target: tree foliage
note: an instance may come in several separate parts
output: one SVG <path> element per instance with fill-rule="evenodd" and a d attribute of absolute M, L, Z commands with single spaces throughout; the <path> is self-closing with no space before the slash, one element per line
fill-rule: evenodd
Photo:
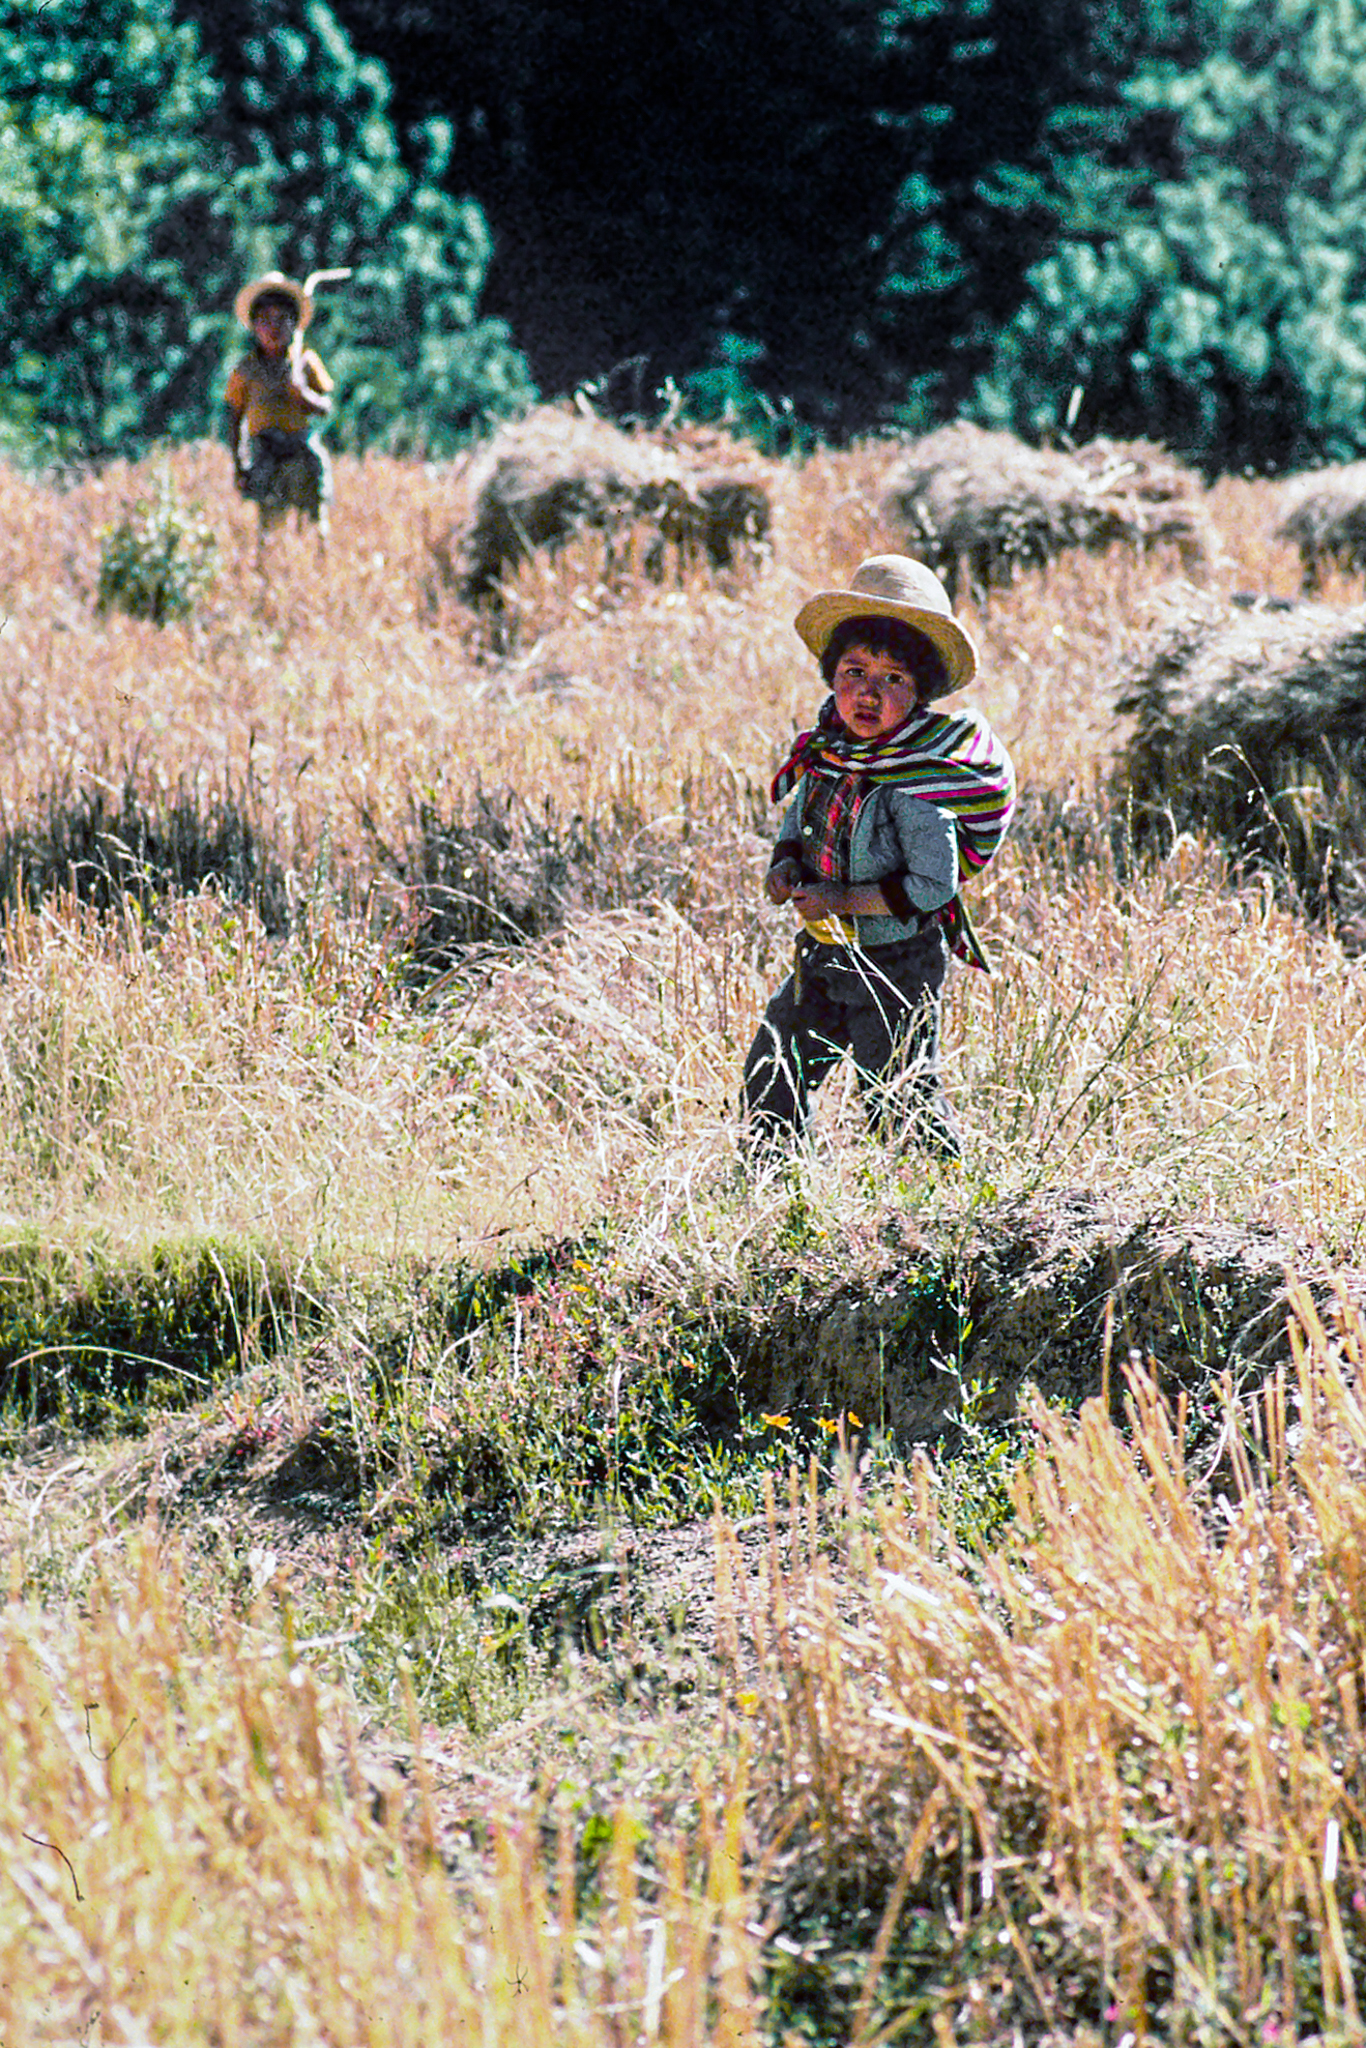
<path fill-rule="evenodd" d="M 451 116 L 454 172 L 486 204 L 499 241 L 488 288 L 549 386 L 592 379 L 628 404 L 670 374 L 707 402 L 783 406 L 824 431 L 850 434 L 893 417 L 920 426 L 964 410 L 1031 436 L 1064 431 L 1077 389 L 1085 428 L 1158 436 L 1208 466 L 1277 467 L 1354 452 L 1362 445 L 1360 134 L 1363 0 L 842 0 L 815 9 L 805 0 L 679 0 L 670 9 L 622 8 L 605 0 L 409 0 L 398 17 L 386 0 L 336 0 L 362 47 L 384 46 L 403 113 Z"/>
<path fill-rule="evenodd" d="M 589 382 L 609 409 L 646 411 L 671 377 L 698 407 L 841 437 L 892 421 L 921 426 L 962 411 L 1033 437 L 1075 430 L 1153 435 L 1206 466 L 1271 469 L 1359 453 L 1366 444 L 1366 0 L 765 0 L 679 0 L 667 10 L 596 0 L 422 0 L 296 0 L 0 0 L 0 273 L 10 317 L 0 344 L 0 439 L 50 436 L 93 454 L 204 430 L 235 334 L 232 295 L 254 268 L 352 267 L 352 283 L 324 299 L 313 338 L 341 386 L 335 441 L 439 449 L 531 393 Z"/>
<path fill-rule="evenodd" d="M 1366 446 L 1366 12 L 1361 0 L 1234 0 L 1198 13 L 1199 62 L 1179 62 L 1155 35 L 1122 93 L 1126 119 L 1106 154 L 1077 153 L 1060 161 L 1051 200 L 1059 226 L 1055 245 L 1030 273 L 1025 301 L 1004 328 L 975 399 L 978 416 L 1032 436 L 1060 430 L 1079 390 L 1082 423 L 1119 434 L 1156 434 L 1211 470 L 1270 470 L 1353 456 Z"/>
<path fill-rule="evenodd" d="M 190 241 L 211 204 L 212 178 L 194 139 L 214 94 L 190 30 L 175 26 L 161 0 L 84 0 L 79 8 L 59 0 L 9 0 L 0 21 L 0 275 L 8 313 L 0 343 L 0 416 L 11 438 L 45 433 L 67 447 L 94 449 L 123 445 L 182 411 L 196 383 L 194 304 L 183 288 L 177 245 Z"/>
<path fill-rule="evenodd" d="M 454 174 L 485 203 L 497 235 L 489 299 L 511 321 L 541 383 L 561 390 L 613 371 L 622 397 L 701 375 L 721 389 L 740 362 L 749 387 L 825 431 L 851 434 L 889 417 L 913 374 L 950 396 L 967 390 L 993 331 L 1013 310 L 1050 215 L 1003 174 L 1006 166 L 1045 166 L 1049 128 L 1058 104 L 1096 98 L 1087 0 L 738 0 L 681 0 L 666 9 L 584 0 L 572 7 L 511 0 L 411 0 L 397 20 L 387 0 L 336 0 L 361 47 L 383 48 L 405 113 L 446 112 L 455 128 Z"/>
<path fill-rule="evenodd" d="M 502 324 L 477 313 L 491 246 L 481 209 L 443 188 L 450 135 L 432 124 L 416 169 L 402 157 L 388 112 L 389 84 L 380 64 L 359 60 L 323 0 L 256 7 L 242 27 L 230 80 L 218 73 L 193 23 L 178 22 L 167 0 L 9 0 L 0 16 L 0 270 L 11 315 L 0 351 L 0 429 L 70 454 L 134 453 L 155 438 L 200 435 L 213 422 L 215 386 L 241 336 L 232 327 L 231 302 L 244 277 L 270 264 L 295 271 L 347 265 L 356 272 L 344 306 L 328 303 L 318 322 L 318 340 L 338 378 L 341 400 L 333 438 L 348 446 L 377 440 L 441 449 L 478 421 L 531 395 L 525 365 Z"/>

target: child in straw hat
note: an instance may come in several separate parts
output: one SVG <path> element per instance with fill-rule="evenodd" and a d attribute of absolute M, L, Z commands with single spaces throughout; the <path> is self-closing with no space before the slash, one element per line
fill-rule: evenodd
<path fill-rule="evenodd" d="M 967 708 L 947 714 L 931 707 L 972 680 L 977 653 L 935 574 L 907 556 L 885 555 L 866 559 L 845 589 L 820 591 L 798 613 L 795 629 L 819 662 L 829 693 L 814 728 L 800 735 L 773 785 L 773 800 L 790 797 L 764 886 L 771 902 L 791 905 L 800 920 L 793 969 L 772 997 L 744 1067 L 744 1100 L 750 1149 L 771 1152 L 806 1128 L 812 1092 L 848 1050 L 872 1129 L 890 1138 L 908 1127 L 927 1149 L 950 1160 L 961 1156 L 961 1133 L 939 1077 L 940 999 L 951 951 L 984 970 L 987 965 L 959 897 L 960 883 L 983 866 L 1001 843 L 1015 802 L 1015 777 L 1007 751 L 981 714 Z"/>
<path fill-rule="evenodd" d="M 294 508 L 300 520 L 306 517 L 317 527 L 320 551 L 325 547 L 332 482 L 330 465 L 316 432 L 331 410 L 333 382 L 315 352 L 302 346 L 302 335 L 313 315 L 313 299 L 304 286 L 274 270 L 247 283 L 235 301 L 236 316 L 253 337 L 253 347 L 240 358 L 230 374 L 224 401 L 225 435 L 233 452 L 236 488 L 259 507 L 258 558 L 260 562 L 266 534 Z"/>

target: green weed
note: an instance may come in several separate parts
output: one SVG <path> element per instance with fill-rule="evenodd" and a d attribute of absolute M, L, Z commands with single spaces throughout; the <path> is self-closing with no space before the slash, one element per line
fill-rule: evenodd
<path fill-rule="evenodd" d="M 198 503 L 183 504 L 168 470 L 161 471 L 150 495 L 135 500 L 117 523 L 100 531 L 100 564 L 95 607 L 102 614 L 116 610 L 160 625 L 188 617 L 216 578 L 218 562 L 217 540 Z"/>
<path fill-rule="evenodd" d="M 517 1716 L 535 1694 L 540 1677 L 540 1660 L 531 1643 L 525 1607 L 508 1591 L 489 1588 L 482 1594 L 466 1590 L 460 1563 L 431 1554 L 398 1562 L 378 1544 L 356 1572 L 345 1659 L 361 1707 L 390 1722 L 401 1720 L 405 1675 L 423 1723 L 463 1727 L 479 1735 Z"/>

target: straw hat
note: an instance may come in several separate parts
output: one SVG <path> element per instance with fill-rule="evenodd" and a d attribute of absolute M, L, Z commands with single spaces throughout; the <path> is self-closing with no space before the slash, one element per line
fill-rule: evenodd
<path fill-rule="evenodd" d="M 970 636 L 953 616 L 951 603 L 940 579 L 925 565 L 904 555 L 888 554 L 868 558 L 857 568 L 847 588 L 820 592 L 804 605 L 794 621 L 798 634 L 819 660 L 837 627 L 848 619 L 867 617 L 888 618 L 914 628 L 932 643 L 944 663 L 947 679 L 941 689 L 928 693 L 936 697 L 965 686 L 977 672 L 977 651 Z"/>
<path fill-rule="evenodd" d="M 252 323 L 252 309 L 259 298 L 268 293 L 291 300 L 295 307 L 301 332 L 308 324 L 314 312 L 314 301 L 304 286 L 278 271 L 270 271 L 256 278 L 242 288 L 234 303 L 235 314 L 240 324 L 249 329 Z"/>

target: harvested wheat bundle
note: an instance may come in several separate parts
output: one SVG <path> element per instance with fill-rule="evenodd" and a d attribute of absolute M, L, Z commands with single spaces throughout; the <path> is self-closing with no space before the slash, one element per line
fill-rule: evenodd
<path fill-rule="evenodd" d="M 757 461 L 747 464 L 719 446 L 722 436 L 694 443 L 678 432 L 668 439 L 623 431 L 589 412 L 567 407 L 544 407 L 502 427 L 476 457 L 464 481 L 473 519 L 457 548 L 450 540 L 430 544 L 438 563 L 447 568 L 466 602 L 499 604 L 506 574 L 540 550 L 553 551 L 585 529 L 603 532 L 614 549 L 639 527 L 649 530 L 646 570 L 659 574 L 668 546 L 681 557 L 700 556 L 714 568 L 731 567 L 744 549 L 765 540 L 771 526 L 771 497 Z"/>
<path fill-rule="evenodd" d="M 1209 559 L 1209 530 L 1197 478 L 1152 443 L 1097 440 L 1074 454 L 1030 447 L 1005 433 L 990 432 L 960 420 L 914 442 L 899 455 L 888 475 L 885 509 L 890 521 L 904 532 L 907 544 L 933 567 L 956 598 L 964 563 L 972 591 L 980 597 L 1076 547 L 1098 552 L 1117 542 L 1145 552 L 1165 543 L 1176 546 L 1186 573 L 1198 572 Z"/>
<path fill-rule="evenodd" d="M 1205 508 L 1201 480 L 1157 444 L 1145 440 L 1121 441 L 1100 437 L 1076 449 L 1074 459 L 1089 479 L 1091 522 L 1085 545 L 1095 551 L 1119 541 L 1144 553 L 1163 544 L 1176 547 L 1184 574 L 1197 575 L 1208 565 L 1213 549 L 1213 530 Z"/>
<path fill-rule="evenodd" d="M 1285 511 L 1276 531 L 1276 538 L 1294 544 L 1300 553 L 1303 591 L 1310 594 L 1320 589 L 1325 571 L 1333 566 L 1348 573 L 1366 570 L 1366 461 L 1328 468 L 1290 480 L 1285 487 Z"/>
<path fill-rule="evenodd" d="M 1211 603 L 1167 629 L 1137 657 L 1117 699 L 1117 709 L 1135 719 L 1134 731 L 1114 773 L 1113 789 L 1129 816 L 1136 845 L 1164 852 L 1179 831 L 1198 830 L 1218 836 L 1239 863 L 1272 867 L 1291 881 L 1304 907 L 1320 912 L 1333 905 L 1357 915 L 1366 900 L 1366 607 L 1343 610 L 1308 603 L 1291 610 L 1227 610 Z"/>
<path fill-rule="evenodd" d="M 705 550 L 712 567 L 731 567 L 745 550 L 770 540 L 782 473 L 781 465 L 760 456 L 755 449 L 720 427 L 681 420 L 657 429 L 658 443 L 677 459 L 687 490 L 692 516 L 692 529 L 684 532 L 684 544 Z"/>
<path fill-rule="evenodd" d="M 957 421 L 913 442 L 898 455 L 887 476 L 885 510 L 892 524 L 901 530 L 910 549 L 934 569 L 956 600 L 963 563 L 975 592 L 1010 585 L 1023 570 L 1039 567 L 1068 548 L 1081 544 L 1082 533 L 1053 457 L 1005 435 Z"/>

